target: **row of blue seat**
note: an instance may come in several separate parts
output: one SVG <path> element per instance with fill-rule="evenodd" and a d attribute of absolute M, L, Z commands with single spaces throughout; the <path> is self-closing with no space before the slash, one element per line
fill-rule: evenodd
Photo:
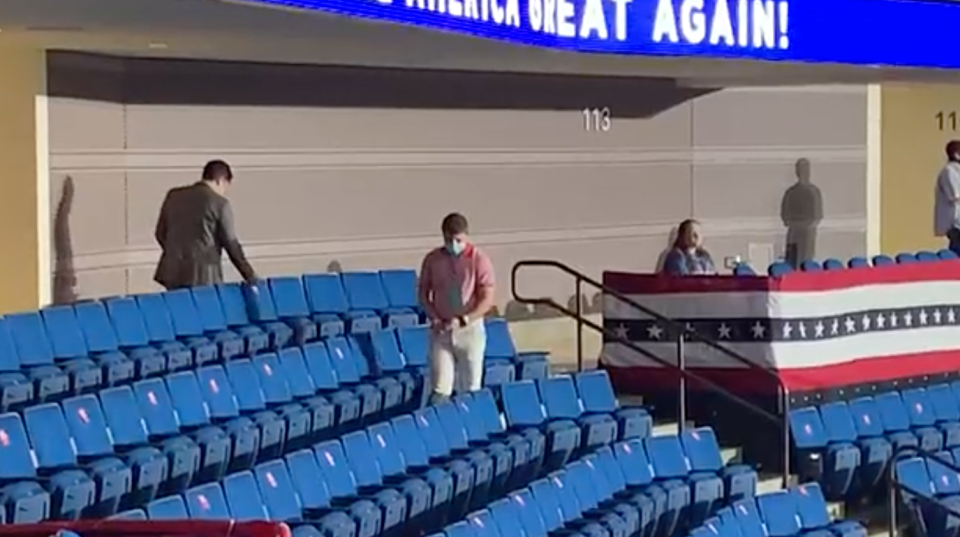
<path fill-rule="evenodd" d="M 716 516 L 691 532 L 689 537 L 793 537 L 802 535 L 806 537 L 867 537 L 867 530 L 858 522 L 850 520 L 833 521 L 830 517 L 822 490 L 817 483 L 805 483 L 790 489 L 771 492 L 737 502 L 719 511 Z"/>
<path fill-rule="evenodd" d="M 937 252 L 927 251 L 920 251 L 915 254 L 904 252 L 900 253 L 893 257 L 886 255 L 876 255 L 869 260 L 865 257 L 858 256 L 850 258 L 845 265 L 841 260 L 834 258 L 829 258 L 821 262 L 814 260 L 806 260 L 801 263 L 799 269 L 805 272 L 815 272 L 825 270 L 829 271 L 842 270 L 849 268 L 860 268 L 888 266 L 898 264 L 907 264 L 919 262 L 935 262 L 945 260 L 958 260 L 957 254 L 948 249 L 943 249 Z M 780 276 L 795 271 L 793 266 L 783 261 L 778 261 L 769 265 L 766 272 L 771 276 Z M 738 264 L 734 269 L 734 274 L 744 276 L 755 276 L 757 272 L 748 264 Z"/>
<path fill-rule="evenodd" d="M 906 487 L 900 495 L 909 526 L 915 530 L 915 534 L 933 537 L 946 537 L 956 535 L 960 528 L 960 485 L 960 474 L 947 465 L 955 466 L 960 457 L 960 449 L 936 453 L 933 457 L 906 457 L 897 461 L 895 469 L 895 479 L 902 485 Z"/>
<path fill-rule="evenodd" d="M 752 497 L 756 492 L 757 474 L 745 465 L 724 466 L 716 439 L 711 428 L 684 431 L 680 436 L 665 436 L 621 441 L 613 446 L 603 446 L 544 478 L 532 482 L 529 487 L 489 504 L 486 509 L 473 513 L 465 520 L 449 525 L 439 537 L 544 537 L 564 531 L 564 535 L 643 537 L 670 536 L 702 522 L 726 503 Z"/>
<path fill-rule="evenodd" d="M 840 401 L 792 410 L 789 417 L 797 468 L 802 478 L 820 480 L 828 498 L 833 500 L 848 499 L 869 494 L 878 484 L 895 450 L 905 446 L 913 446 L 932 452 L 960 447 L 960 380 L 952 385 L 945 384 L 881 393 L 872 397 L 859 397 L 848 402 Z"/>

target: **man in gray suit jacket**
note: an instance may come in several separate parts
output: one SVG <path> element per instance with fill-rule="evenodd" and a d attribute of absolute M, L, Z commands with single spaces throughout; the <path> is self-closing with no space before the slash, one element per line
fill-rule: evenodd
<path fill-rule="evenodd" d="M 214 160 L 207 163 L 203 171 L 202 180 L 192 185 L 171 189 L 164 200 L 156 226 L 155 237 L 163 251 L 154 276 L 155 281 L 169 290 L 191 286 L 217 284 L 223 282 L 223 272 L 221 263 L 222 251 L 226 251 L 231 261 L 248 284 L 255 284 L 258 277 L 247 259 L 235 231 L 234 216 L 226 192 L 233 178 L 230 166 L 222 160 Z"/>

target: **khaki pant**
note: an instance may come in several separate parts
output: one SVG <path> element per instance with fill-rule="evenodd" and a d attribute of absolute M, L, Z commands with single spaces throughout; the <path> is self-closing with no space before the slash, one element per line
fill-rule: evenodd
<path fill-rule="evenodd" d="M 454 393 L 460 393 L 479 390 L 482 386 L 486 340 L 484 321 L 479 319 L 464 327 L 459 327 L 446 331 L 433 331 L 431 337 L 431 384 L 434 401 L 447 398 Z"/>

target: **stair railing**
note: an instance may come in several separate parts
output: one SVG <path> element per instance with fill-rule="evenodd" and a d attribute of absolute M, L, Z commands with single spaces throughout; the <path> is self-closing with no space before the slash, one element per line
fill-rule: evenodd
<path fill-rule="evenodd" d="M 956 472 L 960 477 L 960 466 L 948 460 L 942 458 L 935 453 L 921 449 L 915 446 L 902 446 L 895 450 L 885 471 L 885 477 L 888 488 L 889 513 L 888 526 L 889 537 L 897 537 L 899 532 L 898 511 L 904 493 L 913 495 L 925 502 L 936 505 L 952 516 L 960 518 L 960 510 L 945 503 L 931 496 L 931 491 L 919 491 L 905 484 L 898 481 L 896 473 L 896 463 L 900 460 L 915 457 L 927 460 L 933 460 L 946 468 Z"/>
<path fill-rule="evenodd" d="M 762 418 L 779 428 L 783 444 L 783 487 L 790 486 L 791 458 L 789 419 L 789 393 L 783 381 L 776 372 L 757 364 L 744 356 L 689 328 L 685 324 L 669 318 L 641 304 L 622 293 L 561 262 L 553 260 L 521 260 L 514 265 L 511 272 L 511 294 L 518 303 L 536 306 L 544 306 L 575 320 L 576 326 L 577 365 L 578 371 L 583 371 L 583 328 L 587 327 L 603 335 L 605 339 L 621 344 L 667 369 L 675 371 L 679 379 L 678 416 L 681 430 L 686 427 L 686 381 L 691 380 Z M 585 317 L 582 306 L 582 296 L 583 284 L 587 284 L 605 294 L 613 297 L 666 326 L 669 332 L 678 334 L 676 344 L 676 363 L 671 363 L 632 341 Z M 714 382 L 687 369 L 685 357 L 685 344 L 687 340 L 705 344 L 753 370 L 760 371 L 778 385 L 778 416 L 743 398 Z M 523 267 L 539 267 L 554 268 L 574 278 L 575 305 L 573 310 L 548 297 L 529 297 L 521 295 L 517 290 L 518 274 Z"/>

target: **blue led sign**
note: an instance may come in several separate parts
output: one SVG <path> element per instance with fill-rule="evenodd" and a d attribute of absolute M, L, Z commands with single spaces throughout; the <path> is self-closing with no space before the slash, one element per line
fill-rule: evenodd
<path fill-rule="evenodd" d="M 580 52 L 641 55 L 656 55 L 938 68 L 960 68 L 960 48 L 956 36 L 960 29 L 960 3 L 904 0 L 250 0 L 256 2 L 321 11 L 543 47 Z"/>

